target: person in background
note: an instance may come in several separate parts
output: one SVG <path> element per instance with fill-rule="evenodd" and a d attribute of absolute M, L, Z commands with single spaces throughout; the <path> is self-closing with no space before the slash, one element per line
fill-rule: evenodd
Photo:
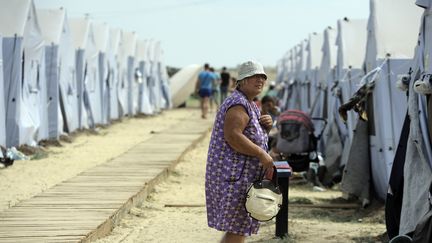
<path fill-rule="evenodd" d="M 206 120 L 208 111 L 209 105 L 209 99 L 212 93 L 212 87 L 215 77 L 209 70 L 210 66 L 207 62 L 204 66 L 204 70 L 199 73 L 197 83 L 196 81 L 195 91 L 200 97 L 200 104 L 202 113 L 201 117 Z"/>
<path fill-rule="evenodd" d="M 280 114 L 280 108 L 277 106 L 275 98 L 267 95 L 261 99 L 261 114 L 265 115 L 269 115 L 272 117 L 273 123 L 272 129 L 270 130 L 269 135 L 269 139 L 268 144 L 270 150 L 275 144 L 277 136 L 278 130 L 276 124 L 277 124 L 277 120 Z"/>
<path fill-rule="evenodd" d="M 277 94 L 278 92 L 276 88 L 276 83 L 275 81 L 271 81 L 269 84 L 269 88 L 266 93 L 266 96 L 269 96 L 274 98 L 276 103 L 277 103 Z"/>
<path fill-rule="evenodd" d="M 280 113 L 280 109 L 279 108 L 277 105 L 276 99 L 274 97 L 267 95 L 265 95 L 261 100 L 261 110 L 262 114 L 266 114 L 271 116 L 273 121 L 276 121 Z"/>
<path fill-rule="evenodd" d="M 216 112 L 218 108 L 220 103 L 219 104 L 220 98 L 220 89 L 221 77 L 219 73 L 215 72 L 215 69 L 212 67 L 209 68 L 210 72 L 214 75 L 214 79 L 212 85 L 212 93 L 210 97 L 210 112 L 213 112 L 213 107 L 215 107 Z"/>
<path fill-rule="evenodd" d="M 227 72 L 226 67 L 222 67 L 222 71 L 220 75 L 221 76 L 220 93 L 221 91 L 220 103 L 222 103 L 227 97 L 230 85 L 230 74 L 231 73 Z"/>
<path fill-rule="evenodd" d="M 261 111 L 261 102 L 259 98 L 260 97 L 255 97 L 254 96 L 253 101 L 257 106 L 259 110 L 260 109 Z"/>
<path fill-rule="evenodd" d="M 273 123 L 270 115 L 261 115 L 260 111 L 253 101 L 254 97 L 258 96 L 263 90 L 267 77 L 261 64 L 253 61 L 248 61 L 240 65 L 235 89 L 231 96 L 225 99 L 217 113 L 209 145 L 206 167 L 205 188 L 208 226 L 226 233 L 220 242 L 227 243 L 244 243 L 246 236 L 258 233 L 259 222 L 250 217 L 245 209 L 246 193 L 248 187 L 258 179 L 263 168 L 272 168 L 273 160 L 267 151 L 268 132 L 271 128 Z"/>
<path fill-rule="evenodd" d="M 231 80 L 229 85 L 228 92 L 229 92 L 228 95 L 231 95 L 236 89 L 236 85 L 237 81 L 236 77 L 231 77 Z"/>

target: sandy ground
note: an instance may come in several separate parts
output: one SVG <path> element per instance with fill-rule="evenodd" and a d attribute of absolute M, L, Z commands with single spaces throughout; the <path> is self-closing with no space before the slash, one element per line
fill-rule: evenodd
<path fill-rule="evenodd" d="M 113 231 L 111 235 L 96 241 L 100 243 L 123 242 L 218 242 L 222 236 L 222 233 L 207 227 L 206 217 L 204 189 L 205 160 L 210 137 L 208 133 L 205 139 L 186 155 L 166 181 L 156 187 L 154 191 L 140 207 L 134 208 L 130 212 Z M 258 234 L 248 238 L 246 242 L 380 242 L 378 237 L 385 232 L 383 208 L 372 208 L 367 210 L 357 209 L 290 208 L 289 225 L 289 237 L 283 240 L 274 239 L 275 222 L 273 221 L 263 224 Z M 326 203 L 337 202 L 342 194 L 337 190 L 328 190 L 324 192 L 315 192 L 309 184 L 301 183 L 292 184 L 290 190 L 290 203 Z M 177 207 L 169 207 L 165 205 L 181 205 Z"/>
<path fill-rule="evenodd" d="M 0 171 L 0 212 L 53 186 L 99 164 L 104 163 L 127 151 L 135 145 L 150 138 L 153 131 L 159 131 L 174 125 L 179 121 L 190 116 L 200 117 L 199 109 L 173 109 L 154 117 L 126 118 L 106 128 L 101 128 L 97 134 L 81 133 L 74 135 L 71 143 L 62 142 L 60 147 L 51 146 L 45 149 L 47 158 L 25 161 L 16 161 L 14 165 Z M 166 181 L 156 187 L 154 191 L 140 207 L 134 208 L 130 212 L 113 231 L 110 235 L 97 242 L 218 242 L 222 233 L 207 227 L 204 199 L 204 180 L 205 164 L 209 135 L 186 155 Z M 380 242 L 378 237 L 385 232 L 383 208 L 357 209 L 329 209 L 290 207 L 289 222 L 289 237 L 282 241 L 273 238 L 275 225 L 274 221 L 263 224 L 258 235 L 248 238 L 247 242 Z M 291 183 L 290 194 L 290 203 L 326 203 L 337 202 L 341 192 L 335 190 L 328 190 L 324 192 L 315 192 L 310 185 L 302 183 Z M 191 205 L 195 207 L 164 207 L 168 204 L 180 204 Z"/>
<path fill-rule="evenodd" d="M 133 118 L 124 118 L 121 122 L 117 122 L 106 128 L 100 128 L 97 134 L 86 132 L 82 132 L 72 136 L 72 143 L 61 142 L 61 146 L 57 147 L 53 146 L 46 148 L 41 159 L 21 161 L 15 161 L 14 165 L 0 171 L 0 212 L 8 208 L 45 190 L 82 172 L 99 164 L 104 163 L 120 155 L 128 150 L 135 145 L 152 137 L 152 131 L 157 132 L 165 129 L 174 125 L 179 121 L 187 117 L 194 116 L 200 119 L 200 114 L 198 109 L 189 109 L 177 109 L 166 111 L 156 116 Z"/>

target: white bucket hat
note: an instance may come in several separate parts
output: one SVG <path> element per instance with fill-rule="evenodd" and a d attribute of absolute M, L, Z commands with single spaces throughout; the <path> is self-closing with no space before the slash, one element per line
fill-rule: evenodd
<path fill-rule="evenodd" d="M 267 76 L 262 65 L 262 64 L 259 63 L 254 61 L 246 61 L 240 65 L 238 72 L 238 76 L 237 81 L 239 81 L 257 74 L 261 74 L 265 76 L 265 79 L 267 79 Z"/>

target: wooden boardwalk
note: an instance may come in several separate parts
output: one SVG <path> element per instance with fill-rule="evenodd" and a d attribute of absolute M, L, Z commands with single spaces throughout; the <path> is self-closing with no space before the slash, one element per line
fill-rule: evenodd
<path fill-rule="evenodd" d="M 186 151 L 194 146 L 198 141 L 202 139 L 211 126 L 211 121 L 188 118 L 171 128 L 155 134 L 149 139 L 137 145 L 119 157 L 81 173 L 77 176 L 59 184 L 30 199 L 24 201 L 0 213 L 0 242 L 86 242 L 94 240 L 109 233 L 122 217 L 129 212 L 130 208 L 140 204 L 151 191 L 156 183 L 167 176 Z"/>

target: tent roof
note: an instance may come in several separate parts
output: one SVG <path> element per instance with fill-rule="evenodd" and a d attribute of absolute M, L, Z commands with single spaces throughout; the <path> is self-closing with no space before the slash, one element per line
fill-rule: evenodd
<path fill-rule="evenodd" d="M 308 46 L 307 44 L 308 52 L 308 69 L 310 69 L 319 68 L 321 63 L 322 57 L 321 46 L 322 48 L 323 42 L 323 34 L 313 33 L 309 35 Z"/>
<path fill-rule="evenodd" d="M 90 28 L 90 20 L 86 18 L 69 18 L 69 23 L 73 39 L 73 43 L 75 48 L 78 49 L 85 49 L 87 42 L 89 38 Z"/>
<path fill-rule="evenodd" d="M 367 19 L 344 19 L 342 20 L 338 20 L 338 34 L 336 42 L 338 49 L 338 58 L 342 58 L 342 60 L 338 60 L 338 64 L 342 63 L 343 67 L 340 68 L 349 68 L 350 66 L 353 68 L 362 68 L 364 61 L 364 57 L 366 49 L 367 29 Z"/>
<path fill-rule="evenodd" d="M 301 62 L 301 67 L 303 71 L 307 69 L 307 65 L 308 51 L 307 45 L 308 43 L 308 39 L 304 39 L 301 43 L 301 51 L 300 56 L 301 54 L 301 58 L 302 64 Z"/>
<path fill-rule="evenodd" d="M 161 61 L 162 59 L 163 51 L 161 47 L 161 43 L 160 41 L 156 41 L 153 48 L 154 48 L 153 55 L 154 53 L 154 61 Z"/>
<path fill-rule="evenodd" d="M 58 9 L 37 9 L 37 13 L 42 35 L 47 44 L 51 43 L 58 44 L 60 43 L 61 35 L 64 27 L 66 16 L 66 11 L 62 8 Z"/>
<path fill-rule="evenodd" d="M 148 40 L 139 40 L 137 43 L 136 52 L 136 56 L 137 60 L 142 61 L 142 60 L 146 60 L 147 58 Z"/>
<path fill-rule="evenodd" d="M 123 53 L 127 56 L 135 56 L 137 40 L 137 36 L 135 32 L 133 32 L 123 31 L 122 36 L 122 47 Z"/>
<path fill-rule="evenodd" d="M 108 24 L 99 22 L 92 22 L 96 47 L 98 52 L 106 52 L 108 48 L 109 44 L 110 32 Z"/>
<path fill-rule="evenodd" d="M 376 45 L 377 54 L 377 58 L 385 58 L 389 53 L 392 58 L 412 58 L 414 54 L 414 48 L 417 42 L 421 18 L 423 10 L 410 1 L 404 0 L 371 0 L 371 7 L 368 25 L 369 34 L 375 35 L 375 43 L 369 43 Z"/>
<path fill-rule="evenodd" d="M 110 28 L 109 47 L 111 53 L 117 54 L 118 52 L 121 39 L 121 35 L 122 35 L 121 29 L 117 28 Z"/>
<path fill-rule="evenodd" d="M 23 36 L 26 24 L 29 18 L 35 18 L 36 23 L 38 22 L 35 15 L 31 15 L 29 11 L 35 11 L 34 4 L 32 0 L 0 0 L 0 33 L 5 37 L 12 37 L 16 35 Z"/>
<path fill-rule="evenodd" d="M 336 43 L 337 31 L 333 28 L 329 27 L 324 30 L 324 37 L 322 51 L 323 51 L 323 55 L 327 55 L 327 59 L 330 63 L 330 68 L 334 67 L 336 65 L 337 49 Z"/>

